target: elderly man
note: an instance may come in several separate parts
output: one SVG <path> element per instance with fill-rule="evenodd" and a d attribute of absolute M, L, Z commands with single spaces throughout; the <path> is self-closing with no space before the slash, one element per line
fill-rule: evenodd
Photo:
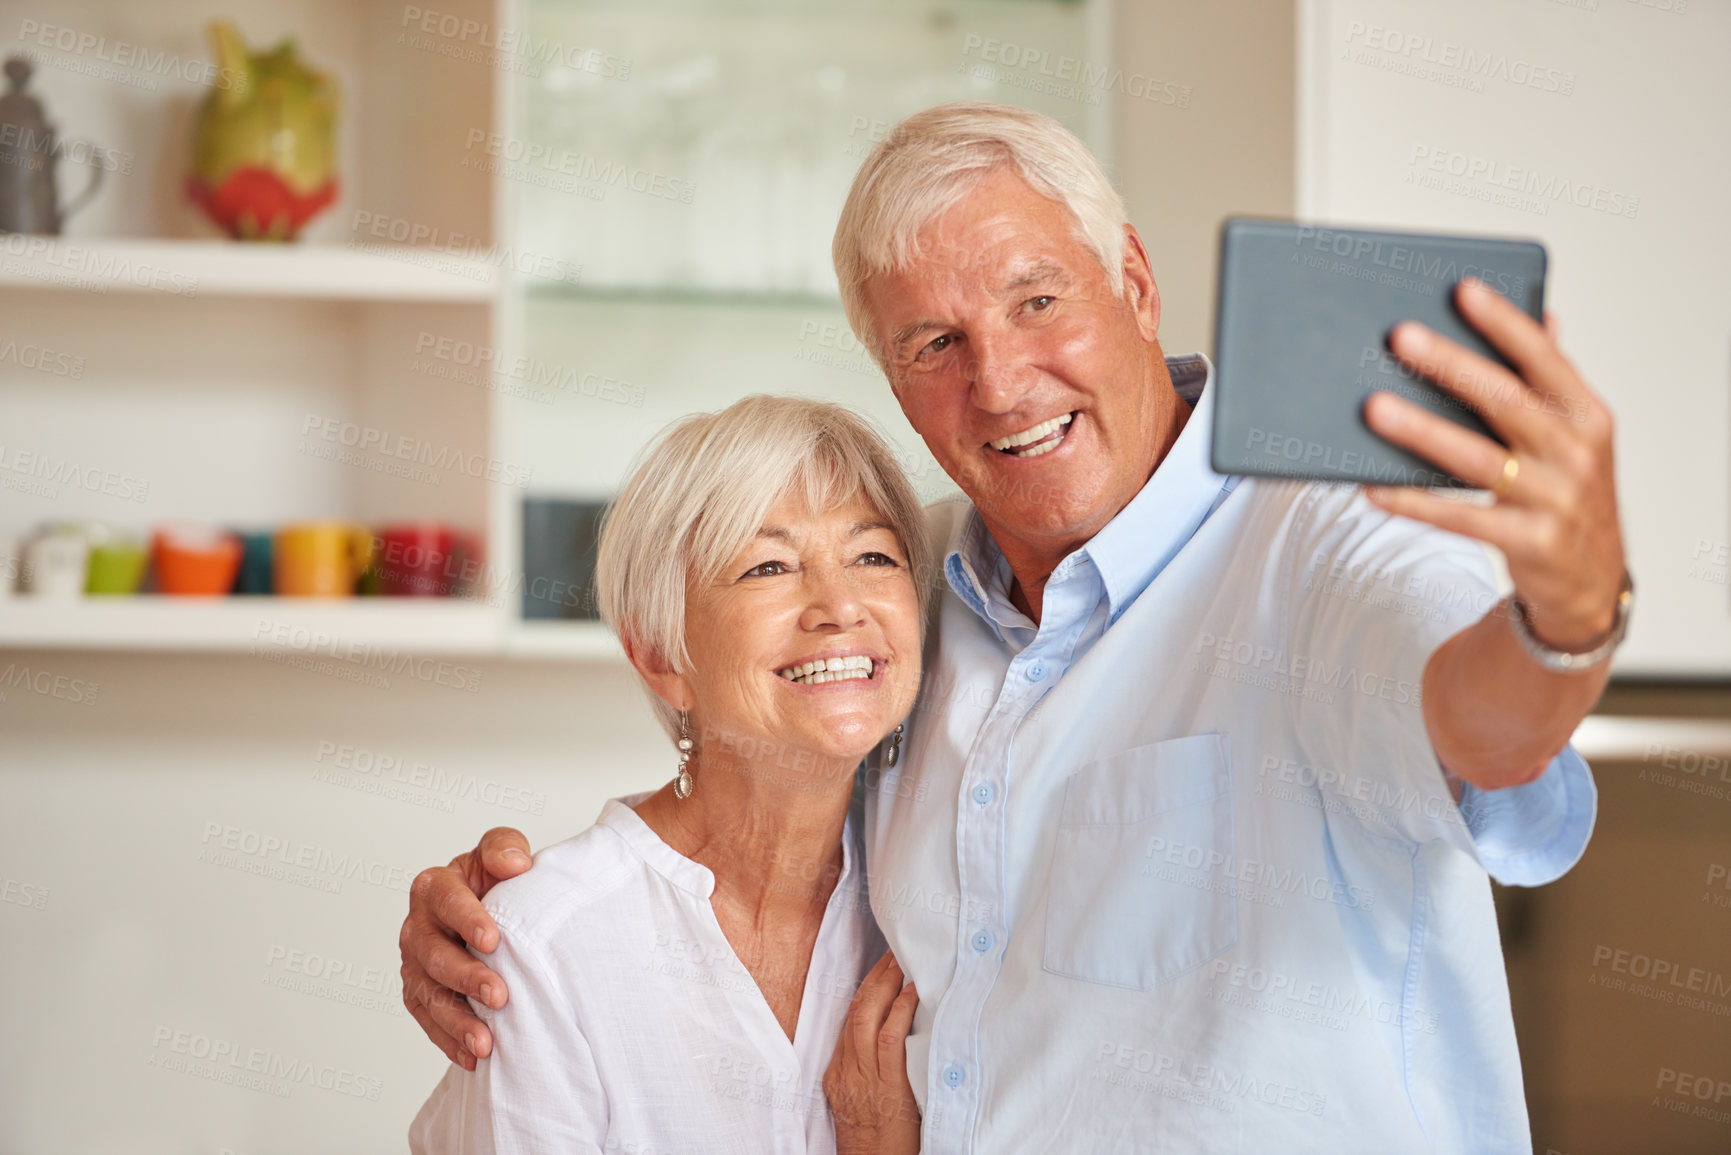
<path fill-rule="evenodd" d="M 1477 407 L 1508 449 L 1383 393 L 1365 412 L 1377 433 L 1494 492 L 1488 504 L 1420 492 L 1232 479 L 1209 469 L 1210 366 L 1201 356 L 1166 357 L 1159 342 L 1160 298 L 1145 249 L 1111 186 L 1082 144 L 1049 119 L 1003 106 L 935 107 L 898 125 L 864 163 L 842 212 L 833 250 L 848 320 L 876 354 L 909 421 L 966 495 L 928 511 L 945 585 L 901 765 L 866 775 L 867 849 L 873 912 L 922 1000 L 906 1048 L 927 1151 L 1530 1151 L 1520 1069 L 1488 880 L 1530 886 L 1558 878 L 1583 852 L 1595 815 L 1596 789 L 1567 738 L 1602 690 L 1631 602 L 1613 487 L 1611 418 L 1544 330 L 1492 292 L 1467 282 L 1458 308 L 1517 367 L 1513 373 L 1409 323 L 1392 334 L 1393 353 Z M 529 865 L 520 834 L 493 831 L 476 850 L 418 878 L 403 934 L 405 1001 L 429 1035 L 466 1066 L 492 1043 L 447 986 L 499 1006 L 507 992 L 454 938 L 489 951 L 498 934 L 470 893 Z M 1515 592 L 1500 598 L 1483 542 L 1501 552 Z"/>

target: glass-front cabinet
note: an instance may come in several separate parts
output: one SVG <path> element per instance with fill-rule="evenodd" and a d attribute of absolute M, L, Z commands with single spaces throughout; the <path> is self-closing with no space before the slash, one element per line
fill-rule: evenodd
<path fill-rule="evenodd" d="M 1113 75 L 1106 4 L 1044 0 L 740 0 L 530 0 L 521 11 L 535 63 L 516 72 L 510 122 L 521 127 L 475 144 L 476 161 L 502 180 L 513 247 L 545 266 L 576 270 L 574 277 L 522 279 L 515 319 L 530 376 L 555 387 L 520 389 L 509 399 L 503 456 L 533 464 L 532 500 L 604 501 L 653 432 L 683 412 L 715 409 L 753 392 L 794 393 L 842 401 L 871 415 L 890 436 L 922 497 L 948 492 L 949 482 L 902 418 L 878 369 L 848 330 L 837 297 L 829 250 L 836 219 L 857 166 L 892 124 L 919 109 L 954 100 L 1000 101 L 1038 109 L 1076 131 L 1108 164 Z"/>

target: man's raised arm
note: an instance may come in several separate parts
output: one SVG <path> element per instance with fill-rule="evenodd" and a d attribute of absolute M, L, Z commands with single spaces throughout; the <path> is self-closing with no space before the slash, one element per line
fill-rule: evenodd
<path fill-rule="evenodd" d="M 410 906 L 399 935 L 404 1004 L 426 1034 L 452 1061 L 470 1071 L 492 1051 L 491 1031 L 471 1010 L 465 995 L 496 1009 L 503 1008 L 509 996 L 502 978 L 466 950 L 465 943 L 483 953 L 490 953 L 498 946 L 500 931 L 480 901 L 495 883 L 523 873 L 532 865 L 527 838 L 513 828 L 494 828 L 483 835 L 476 848 L 453 859 L 449 866 L 428 868 L 415 877 L 410 893 Z"/>
<path fill-rule="evenodd" d="M 1411 322 L 1395 328 L 1390 345 L 1400 359 L 1470 405 L 1507 441 L 1508 449 L 1391 394 L 1375 394 L 1366 405 L 1365 420 L 1376 433 L 1495 493 L 1494 505 L 1474 505 L 1417 490 L 1371 488 L 1366 495 L 1381 508 L 1492 544 L 1502 551 L 1537 644 L 1564 653 L 1587 653 L 1611 637 L 1627 571 L 1616 500 L 1611 414 L 1560 350 L 1549 317 L 1545 329 L 1500 295 L 1474 281 L 1463 281 L 1456 294 L 1459 311 L 1514 365 L 1514 372 Z M 1597 700 L 1609 676 L 1608 660 L 1574 672 L 1553 672 L 1530 655 L 1516 633 L 1506 601 L 1440 646 L 1426 666 L 1423 689 L 1424 717 L 1433 748 L 1448 771 L 1484 790 L 1521 784 L 1541 774 Z"/>

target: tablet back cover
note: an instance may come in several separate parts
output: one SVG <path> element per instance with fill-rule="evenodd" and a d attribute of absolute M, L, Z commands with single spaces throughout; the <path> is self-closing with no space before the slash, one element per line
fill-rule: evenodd
<path fill-rule="evenodd" d="M 1484 280 L 1535 318 L 1542 318 L 1545 248 L 1533 242 L 1319 227 L 1276 221 L 1237 219 L 1223 225 L 1216 335 L 1216 393 L 1211 465 L 1219 473 L 1395 485 L 1460 485 L 1464 483 L 1372 433 L 1362 421 L 1363 402 L 1375 389 L 1393 391 L 1465 427 L 1493 436 L 1467 404 L 1401 367 L 1387 350 L 1387 334 L 1399 321 L 1412 319 L 1500 363 L 1507 363 L 1454 310 L 1453 287 L 1466 275 Z"/>

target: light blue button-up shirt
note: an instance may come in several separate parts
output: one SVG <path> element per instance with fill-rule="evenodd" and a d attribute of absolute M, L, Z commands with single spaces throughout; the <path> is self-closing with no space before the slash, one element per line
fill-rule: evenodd
<path fill-rule="evenodd" d="M 932 510 L 948 580 L 903 763 L 866 795 L 873 912 L 922 997 L 909 1047 L 911 1077 L 923 1100 L 925 1151 L 1530 1151 L 1506 982 L 1486 876 L 1525 886 L 1555 879 L 1580 857 L 1591 831 L 1597 798 L 1586 765 L 1568 749 L 1531 785 L 1490 793 L 1467 786 L 1457 807 L 1429 745 L 1419 708 L 1425 659 L 1498 600 L 1487 559 L 1475 543 L 1375 511 L 1353 487 L 1237 481 L 1209 469 L 1210 365 L 1196 357 L 1170 359 L 1175 386 L 1197 407 L 1171 452 L 1133 502 L 1051 574 L 1037 626 L 1009 602 L 1010 568 L 969 505 L 955 500 Z"/>

